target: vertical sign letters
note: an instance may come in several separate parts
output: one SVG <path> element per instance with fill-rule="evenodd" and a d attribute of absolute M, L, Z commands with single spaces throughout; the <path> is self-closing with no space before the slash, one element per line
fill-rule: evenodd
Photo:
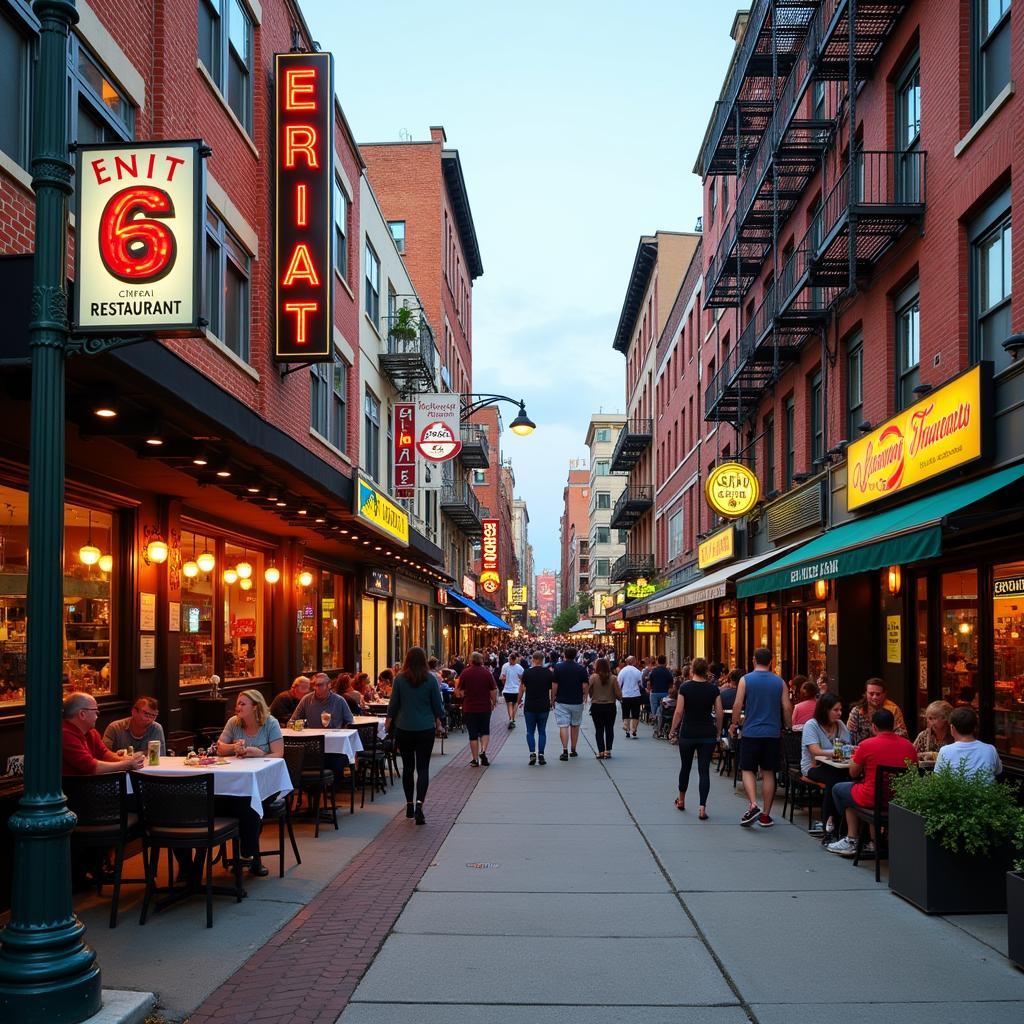
<path fill-rule="evenodd" d="M 275 193 L 275 357 L 278 362 L 302 362 L 331 361 L 333 357 L 332 277 L 333 191 L 333 59 L 330 53 L 275 53 L 276 166 Z"/>
<path fill-rule="evenodd" d="M 481 561 L 480 584 L 485 593 L 493 596 L 500 588 L 500 575 L 498 542 L 499 530 L 499 521 L 495 519 L 482 519 Z"/>
<path fill-rule="evenodd" d="M 199 140 L 177 142 L 123 143 L 79 147 L 76 152 L 77 167 L 75 328 L 81 332 L 199 333 L 200 320 L 205 184 L 204 154 L 209 152 Z"/>
<path fill-rule="evenodd" d="M 394 408 L 395 423 L 394 442 L 394 494 L 397 499 L 414 498 L 416 483 L 415 416 L 415 403 L 395 403 Z"/>

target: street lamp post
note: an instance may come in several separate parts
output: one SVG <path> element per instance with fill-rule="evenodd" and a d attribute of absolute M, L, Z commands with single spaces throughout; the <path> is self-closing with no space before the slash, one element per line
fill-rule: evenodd
<path fill-rule="evenodd" d="M 518 413 L 508 426 L 513 432 L 520 436 L 527 436 L 536 428 L 536 424 L 529 418 L 526 412 L 524 400 L 496 394 L 469 394 L 461 412 L 461 418 L 464 422 L 477 412 L 483 409 L 503 402 L 518 406 Z"/>
<path fill-rule="evenodd" d="M 72 165 L 68 161 L 66 60 L 70 27 L 79 20 L 74 0 L 36 0 L 33 6 L 40 23 L 38 68 L 34 101 L 32 183 L 36 198 L 35 249 L 29 337 L 31 353 L 31 405 L 29 471 L 28 648 L 24 794 L 9 824 L 15 838 L 11 917 L 0 937 L 0 1019 L 13 1024 L 75 1024 L 99 1012 L 101 1004 L 100 970 L 94 953 L 83 941 L 84 927 L 72 911 L 69 838 L 76 818 L 67 808 L 61 785 L 61 736 L 65 426 L 65 363 L 69 338 L 66 281 L 67 200 L 71 192 Z"/>

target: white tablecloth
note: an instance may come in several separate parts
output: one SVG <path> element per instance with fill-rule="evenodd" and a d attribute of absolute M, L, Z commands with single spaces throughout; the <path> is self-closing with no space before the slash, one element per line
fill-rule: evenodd
<path fill-rule="evenodd" d="M 325 737 L 324 753 L 346 755 L 351 763 L 355 761 L 355 754 L 363 749 L 358 733 L 355 729 L 321 729 L 305 728 L 299 731 L 287 730 L 284 736 L 312 736 L 321 735 Z"/>
<path fill-rule="evenodd" d="M 292 788 L 284 758 L 230 758 L 225 765 L 186 766 L 182 757 L 161 756 L 159 767 L 144 767 L 140 770 L 145 774 L 166 776 L 199 774 L 209 772 L 214 775 L 214 793 L 219 796 L 237 796 L 248 797 L 255 812 L 262 817 L 262 801 L 276 793 L 290 792 Z M 131 792 L 130 776 L 127 790 Z"/>
<path fill-rule="evenodd" d="M 354 716 L 353 725 L 367 725 L 377 723 L 378 729 L 378 738 L 384 739 L 386 735 L 385 724 L 386 718 L 380 716 L 369 715 L 365 716 Z"/>

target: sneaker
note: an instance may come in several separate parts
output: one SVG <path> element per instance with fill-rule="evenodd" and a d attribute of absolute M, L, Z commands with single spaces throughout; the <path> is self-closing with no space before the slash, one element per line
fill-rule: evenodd
<path fill-rule="evenodd" d="M 510 730 L 514 727 L 514 723 L 510 719 L 507 724 L 507 729 Z"/>
<path fill-rule="evenodd" d="M 863 845 L 861 853 L 861 859 L 873 859 L 876 854 L 876 848 L 874 842 L 868 841 Z"/>
<path fill-rule="evenodd" d="M 544 755 L 540 754 L 538 757 L 538 764 L 543 767 L 547 763 Z"/>
<path fill-rule="evenodd" d="M 480 762 L 476 759 L 472 759 L 469 763 L 469 766 L 474 767 L 478 767 L 480 766 Z"/>
<path fill-rule="evenodd" d="M 535 752 L 529 755 L 529 765 L 532 766 L 536 765 L 537 759 Z"/>
<path fill-rule="evenodd" d="M 564 749 L 559 757 L 559 761 L 568 761 L 569 756 L 567 751 Z"/>
<path fill-rule="evenodd" d="M 744 814 L 741 818 L 740 824 L 744 827 L 750 827 L 761 814 L 759 806 L 751 806 Z"/>
<path fill-rule="evenodd" d="M 847 836 L 829 845 L 827 849 L 831 852 L 844 857 L 853 857 L 856 852 L 856 841 L 852 838 Z"/>
<path fill-rule="evenodd" d="M 774 825 L 774 821 L 769 814 L 761 813 L 758 817 L 758 823 L 761 828 L 769 828 Z"/>
<path fill-rule="evenodd" d="M 516 727 L 516 723 L 514 719 L 510 721 L 510 728 L 514 729 Z"/>
<path fill-rule="evenodd" d="M 480 764 L 483 766 L 489 766 L 490 762 L 487 756 L 486 752 L 481 752 L 480 757 Z"/>
<path fill-rule="evenodd" d="M 569 756 L 572 757 L 577 757 L 578 755 L 577 751 L 576 750 L 572 750 Z"/>
<path fill-rule="evenodd" d="M 825 832 L 825 827 L 823 823 L 817 820 L 808 830 L 810 835 L 818 837 L 824 836 Z"/>

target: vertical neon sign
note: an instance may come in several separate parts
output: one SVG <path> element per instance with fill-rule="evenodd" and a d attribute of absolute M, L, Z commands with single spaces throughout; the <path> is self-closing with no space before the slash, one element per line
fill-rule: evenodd
<path fill-rule="evenodd" d="M 332 259 L 333 219 L 333 59 L 331 53 L 279 53 L 275 55 L 275 144 L 276 152 L 275 211 L 275 357 L 278 362 L 308 362 L 329 361 L 333 358 Z"/>

